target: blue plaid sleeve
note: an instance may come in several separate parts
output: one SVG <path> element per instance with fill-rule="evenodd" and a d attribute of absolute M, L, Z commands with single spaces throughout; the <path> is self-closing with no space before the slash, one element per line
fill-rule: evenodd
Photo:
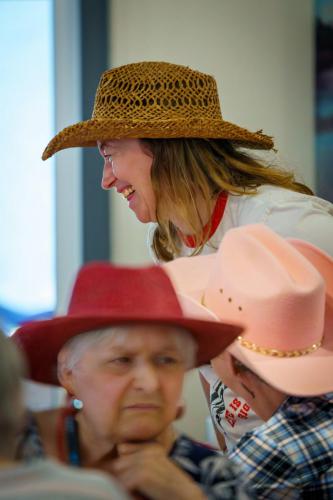
<path fill-rule="evenodd" d="M 289 397 L 271 419 L 261 426 L 243 436 L 230 454 L 230 458 L 241 467 L 258 498 L 263 499 L 297 498 L 308 499 L 318 498 L 325 499 L 333 499 L 333 394 L 328 394 L 320 397 L 308 398 Z"/>
<path fill-rule="evenodd" d="M 258 498 L 273 500 L 283 498 L 294 499 L 299 498 L 299 492 L 297 492 L 297 474 L 294 466 L 288 457 L 273 440 L 269 439 L 262 440 L 260 437 L 253 434 L 249 437 L 244 436 L 234 450 L 230 455 L 230 459 L 240 466 L 253 490 Z"/>

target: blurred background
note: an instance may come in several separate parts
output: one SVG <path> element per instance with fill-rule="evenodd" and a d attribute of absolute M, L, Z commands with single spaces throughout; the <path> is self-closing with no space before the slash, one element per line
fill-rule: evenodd
<path fill-rule="evenodd" d="M 100 189 L 102 165 L 96 148 L 64 150 L 45 163 L 40 158 L 46 144 L 61 128 L 91 116 L 95 92 L 101 73 L 111 67 L 143 60 L 161 60 L 183 64 L 213 75 L 217 79 L 223 118 L 254 131 L 260 129 L 274 137 L 281 165 L 296 170 L 299 179 L 311 186 L 320 195 L 333 201 L 333 172 L 331 165 L 333 144 L 333 0 L 16 0 L 0 0 L 0 137 L 1 153 L 0 176 L 0 326 L 9 334 L 23 321 L 65 312 L 75 272 L 85 261 L 106 260 L 129 265 L 151 262 L 146 245 L 147 227 L 137 222 L 123 199 Z M 184 397 L 193 417 L 180 423 L 195 437 L 206 438 L 205 427 L 206 407 L 195 375 L 190 375 Z M 41 406 L 58 403 L 59 395 L 44 388 L 44 395 L 29 386 L 26 391 L 31 405 Z"/>

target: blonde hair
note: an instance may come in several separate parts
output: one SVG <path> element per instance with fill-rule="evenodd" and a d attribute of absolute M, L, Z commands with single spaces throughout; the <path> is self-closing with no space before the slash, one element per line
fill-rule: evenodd
<path fill-rule="evenodd" d="M 210 213 L 211 204 L 221 191 L 227 192 L 235 195 L 256 194 L 258 187 L 264 184 L 279 186 L 291 190 L 312 195 L 311 189 L 295 180 L 294 174 L 260 160 L 256 159 L 246 152 L 237 148 L 228 141 L 219 139 L 141 139 L 142 144 L 152 153 L 153 159 L 151 174 L 153 186 L 157 201 L 157 226 L 153 235 L 152 248 L 157 258 L 162 261 L 169 261 L 180 255 L 182 244 L 177 228 L 170 220 L 170 207 L 178 220 L 185 221 L 198 243 L 193 254 L 199 254 L 209 237 L 203 234 L 204 223 L 197 204 L 198 195 L 203 202 L 203 207 Z"/>

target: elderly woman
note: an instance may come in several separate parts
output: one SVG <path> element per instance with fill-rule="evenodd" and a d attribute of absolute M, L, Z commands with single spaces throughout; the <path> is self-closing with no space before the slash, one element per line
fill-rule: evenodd
<path fill-rule="evenodd" d="M 29 323 L 18 330 L 13 337 L 27 355 L 32 379 L 39 382 L 61 384 L 72 398 L 80 402 L 80 409 L 58 409 L 35 414 L 21 444 L 20 453 L 26 457 L 32 454 L 48 455 L 78 466 L 106 470 L 114 474 L 128 491 L 155 499 L 170 499 L 237 498 L 240 480 L 233 465 L 213 450 L 197 443 L 185 436 L 178 436 L 172 424 L 177 417 L 185 372 L 189 368 L 206 362 L 224 349 L 241 331 L 241 327 L 216 321 L 216 317 L 187 297 L 177 297 L 166 273 L 158 266 L 138 269 L 118 268 L 103 263 L 85 266 L 77 277 L 67 315 L 49 320 Z"/>

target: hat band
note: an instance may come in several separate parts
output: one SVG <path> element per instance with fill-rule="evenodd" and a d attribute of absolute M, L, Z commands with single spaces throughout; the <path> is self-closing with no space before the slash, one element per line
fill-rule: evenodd
<path fill-rule="evenodd" d="M 322 339 L 318 342 L 306 348 L 287 351 L 272 348 L 268 348 L 262 347 L 250 341 L 245 339 L 241 336 L 238 336 L 237 339 L 241 346 L 245 348 L 260 354 L 267 356 L 280 357 L 280 358 L 285 357 L 291 358 L 292 357 L 298 357 L 309 354 L 319 349 L 322 345 Z"/>

